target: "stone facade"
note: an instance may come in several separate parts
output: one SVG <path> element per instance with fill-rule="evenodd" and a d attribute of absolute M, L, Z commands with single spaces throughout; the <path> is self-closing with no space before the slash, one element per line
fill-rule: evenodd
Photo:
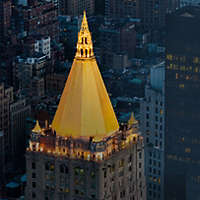
<path fill-rule="evenodd" d="M 127 129 L 126 133 L 123 131 L 115 132 L 114 139 L 107 138 L 106 147 L 104 142 L 97 143 L 93 142 L 88 143 L 80 140 L 72 140 L 64 138 L 58 138 L 55 136 L 43 136 L 38 133 L 32 133 L 29 147 L 26 154 L 27 172 L 27 176 L 26 199 L 46 199 L 55 199 L 83 200 L 87 199 L 106 200 L 146 199 L 146 191 L 144 173 L 144 162 L 143 139 L 136 131 L 138 129 Z M 80 148 L 84 143 L 88 145 L 90 150 L 81 150 Z M 97 149 L 92 148 L 95 144 Z M 128 135 L 132 134 L 131 139 Z"/>

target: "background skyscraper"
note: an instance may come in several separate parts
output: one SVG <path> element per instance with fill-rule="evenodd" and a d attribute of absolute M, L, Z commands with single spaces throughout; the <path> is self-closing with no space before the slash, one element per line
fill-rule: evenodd
<path fill-rule="evenodd" d="M 190 173 L 193 169 L 200 168 L 199 152 L 200 144 L 199 130 L 200 128 L 200 80 L 199 76 L 200 70 L 200 7 L 185 7 L 167 16 L 166 62 L 165 79 L 165 110 L 166 114 L 165 127 L 165 200 L 179 199 L 186 200 L 186 193 L 187 177 L 190 177 Z"/>
<path fill-rule="evenodd" d="M 144 145 L 145 167 L 145 173 L 147 193 L 147 200 L 164 200 L 164 189 L 163 185 L 164 181 L 164 67 L 162 63 L 161 65 L 152 67 L 151 70 L 149 83 L 145 86 L 145 98 L 141 101 L 140 108 L 140 118 L 141 122 L 140 126 L 142 134 L 144 138 Z"/>

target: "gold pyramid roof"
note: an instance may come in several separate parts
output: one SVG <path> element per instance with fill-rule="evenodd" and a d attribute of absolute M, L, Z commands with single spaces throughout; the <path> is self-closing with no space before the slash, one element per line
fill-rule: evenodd
<path fill-rule="evenodd" d="M 106 89 L 100 73 L 98 67 L 93 51 L 93 46 L 90 32 L 89 31 L 86 15 L 85 11 L 84 13 L 82 24 L 80 31 L 78 35 L 77 52 L 67 81 L 63 92 L 55 115 L 53 120 L 52 127 L 54 131 L 55 129 L 57 135 L 67 137 L 71 136 L 74 137 L 94 137 L 95 140 L 100 140 L 105 137 L 109 136 L 113 133 L 118 130 L 119 126 L 114 112 Z"/>

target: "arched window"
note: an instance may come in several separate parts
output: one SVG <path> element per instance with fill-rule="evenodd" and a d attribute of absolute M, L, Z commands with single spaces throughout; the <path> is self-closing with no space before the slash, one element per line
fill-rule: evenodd
<path fill-rule="evenodd" d="M 86 48 L 85 53 L 86 58 L 87 57 L 88 51 Z"/>
<path fill-rule="evenodd" d="M 83 49 L 81 49 L 81 56 L 83 56 Z"/>
<path fill-rule="evenodd" d="M 89 56 L 91 56 L 91 48 L 89 51 Z"/>
<path fill-rule="evenodd" d="M 82 40 L 81 44 L 83 44 L 84 38 L 82 38 Z"/>
<path fill-rule="evenodd" d="M 85 38 L 85 44 L 87 44 L 87 38 Z"/>

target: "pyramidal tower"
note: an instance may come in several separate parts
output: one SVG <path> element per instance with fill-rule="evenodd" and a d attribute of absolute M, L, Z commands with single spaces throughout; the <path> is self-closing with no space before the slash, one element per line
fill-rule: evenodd
<path fill-rule="evenodd" d="M 57 135 L 65 137 L 79 137 L 83 138 L 88 137 L 93 137 L 97 141 L 109 136 L 116 132 L 119 128 L 119 126 L 114 112 L 107 92 L 103 81 L 100 73 L 98 67 L 96 60 L 94 56 L 91 34 L 89 30 L 85 12 L 84 11 L 83 19 L 80 31 L 78 35 L 77 52 L 67 81 L 56 112 L 52 125 L 53 130 L 55 130 Z"/>
<path fill-rule="evenodd" d="M 30 200 L 39 200 L 43 199 L 48 200 L 81 200 L 92 199 L 96 200 L 127 199 L 145 199 L 145 187 L 143 165 L 143 141 L 138 131 L 138 124 L 133 115 L 127 124 L 119 126 L 103 81 L 94 56 L 92 40 L 85 12 L 84 13 L 82 23 L 78 36 L 77 49 L 73 64 L 64 89 L 51 126 L 46 123 L 45 127 L 40 127 L 38 120 L 31 133 L 28 147 L 26 152 L 27 184 L 25 194 L 25 199 Z"/>

